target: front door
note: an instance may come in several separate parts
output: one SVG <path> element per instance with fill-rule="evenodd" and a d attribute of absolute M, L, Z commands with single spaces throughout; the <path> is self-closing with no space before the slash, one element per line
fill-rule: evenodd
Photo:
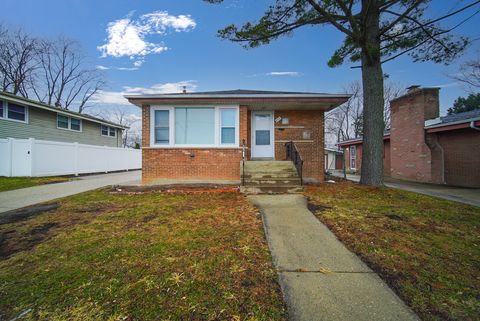
<path fill-rule="evenodd" d="M 274 158 L 274 116 L 273 111 L 252 111 L 252 141 L 251 158 Z"/>

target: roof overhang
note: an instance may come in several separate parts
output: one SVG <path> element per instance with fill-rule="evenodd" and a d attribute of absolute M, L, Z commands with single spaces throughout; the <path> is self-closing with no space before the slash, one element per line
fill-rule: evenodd
<path fill-rule="evenodd" d="M 163 95 L 126 95 L 125 97 L 131 103 L 140 107 L 144 106 L 159 105 L 192 105 L 196 106 L 205 105 L 245 105 L 254 110 L 293 110 L 317 110 L 328 111 L 346 102 L 350 97 L 350 95 L 318 94 L 260 94 L 238 95 L 181 94 L 167 94 Z"/>
<path fill-rule="evenodd" d="M 50 106 L 46 104 L 36 102 L 32 100 L 23 98 L 17 97 L 11 94 L 0 93 L 0 99 L 6 101 L 10 101 L 24 106 L 33 107 L 54 112 L 61 115 L 73 117 L 100 124 L 107 126 L 113 127 L 124 130 L 129 128 L 129 127 L 102 120 L 91 116 L 90 117 L 74 112 Z"/>
<path fill-rule="evenodd" d="M 478 118 L 469 119 L 455 122 L 432 125 L 424 128 L 427 132 L 428 133 L 432 133 L 446 131 L 447 131 L 470 128 L 472 123 L 476 126 L 480 126 L 480 118 L 476 117 Z"/>
<path fill-rule="evenodd" d="M 353 145 L 362 144 L 363 142 L 363 138 L 359 138 L 355 139 L 352 139 L 344 141 L 337 143 L 337 146 L 342 147 Z M 386 141 L 386 140 L 390 140 L 390 134 L 388 133 L 383 136 L 383 140 Z"/>

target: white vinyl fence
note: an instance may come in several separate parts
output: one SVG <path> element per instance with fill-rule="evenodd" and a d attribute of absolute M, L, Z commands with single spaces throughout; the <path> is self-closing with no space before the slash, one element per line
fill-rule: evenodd
<path fill-rule="evenodd" d="M 43 176 L 66 175 L 76 175 L 84 173 L 107 172 L 123 170 L 141 169 L 141 151 L 136 149 L 132 149 L 101 146 L 38 140 L 32 138 L 28 139 L 9 139 L 0 139 L 0 176 Z"/>

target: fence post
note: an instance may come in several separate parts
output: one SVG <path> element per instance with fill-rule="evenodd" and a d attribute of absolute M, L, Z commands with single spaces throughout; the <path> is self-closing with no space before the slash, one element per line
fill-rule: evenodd
<path fill-rule="evenodd" d="M 78 166 L 78 160 L 79 156 L 78 149 L 78 142 L 75 142 L 74 145 L 74 175 L 77 176 L 79 175 Z"/>
<path fill-rule="evenodd" d="M 29 152 L 28 152 L 30 155 L 29 159 L 30 161 L 29 176 L 32 177 L 34 176 L 34 152 L 35 142 L 35 138 L 29 138 Z"/>
<path fill-rule="evenodd" d="M 9 155 L 8 167 L 9 165 L 8 172 L 8 176 L 11 177 L 12 177 L 13 171 L 13 163 L 12 165 L 13 159 L 13 143 L 14 139 L 9 137 L 8 140 L 8 151 Z"/>
<path fill-rule="evenodd" d="M 105 173 L 108 173 L 108 169 L 110 169 L 108 167 L 109 157 L 105 157 L 104 156 L 105 162 Z M 103 151 L 106 151 L 107 150 L 107 146 L 106 145 L 102 146 L 104 147 Z M 108 156 L 108 153 L 104 153 L 107 155 L 105 156 Z"/>

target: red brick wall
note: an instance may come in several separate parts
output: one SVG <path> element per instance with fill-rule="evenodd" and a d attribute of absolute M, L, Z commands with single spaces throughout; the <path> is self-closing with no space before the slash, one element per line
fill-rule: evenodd
<path fill-rule="evenodd" d="M 285 160 L 285 142 L 293 140 L 298 148 L 301 155 L 304 161 L 303 174 L 303 178 L 314 180 L 320 182 L 324 182 L 324 164 L 325 160 L 324 155 L 324 111 L 306 111 L 292 110 L 282 111 L 275 111 L 274 118 L 281 117 L 285 117 L 289 119 L 289 125 L 283 125 L 280 123 L 275 123 L 275 160 Z M 310 139 L 304 139 L 304 132 L 310 132 Z M 286 128 L 278 128 L 280 127 L 288 127 Z"/>
<path fill-rule="evenodd" d="M 383 155 L 384 176 L 390 176 L 391 174 L 391 169 L 390 142 L 389 140 L 384 140 L 384 157 Z"/>
<path fill-rule="evenodd" d="M 438 177 L 432 175 L 432 161 L 435 161 L 430 149 L 426 142 L 425 138 L 424 121 L 435 118 L 439 116 L 439 108 L 438 89 L 434 88 L 423 88 L 414 90 L 401 97 L 396 99 L 391 102 L 391 128 L 390 143 L 391 151 L 390 155 L 391 169 L 391 176 L 400 179 L 413 180 L 423 182 L 433 182 L 437 183 Z"/>
<path fill-rule="evenodd" d="M 163 179 L 196 180 L 233 180 L 237 181 L 240 180 L 240 163 L 242 155 L 241 149 L 196 149 L 174 148 L 146 148 L 142 150 L 143 162 L 142 179 L 144 183 L 148 183 Z"/>
<path fill-rule="evenodd" d="M 461 129 L 452 131 L 440 132 L 436 133 L 439 143 L 442 147 L 444 152 L 445 180 L 447 184 L 457 186 L 480 187 L 480 131 L 476 131 L 472 129 Z M 427 134 L 431 136 L 436 134 Z"/>
<path fill-rule="evenodd" d="M 145 105 L 143 106 L 142 107 L 142 147 L 149 147 L 150 145 L 150 107 L 149 105 Z"/>

